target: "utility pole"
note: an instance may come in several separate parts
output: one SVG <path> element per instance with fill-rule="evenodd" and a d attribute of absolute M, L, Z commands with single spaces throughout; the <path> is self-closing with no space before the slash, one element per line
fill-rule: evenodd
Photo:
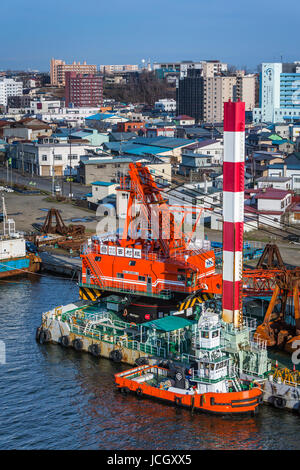
<path fill-rule="evenodd" d="M 53 198 L 55 196 L 54 185 L 54 148 L 53 146 L 52 153 L 52 194 Z"/>
<path fill-rule="evenodd" d="M 23 141 L 21 145 L 22 145 L 22 174 L 24 177 L 24 149 L 23 144 L 24 146 Z"/>
<path fill-rule="evenodd" d="M 71 149 L 72 151 L 71 142 L 71 125 L 70 123 L 69 132 L 69 144 L 70 148 L 69 152 L 69 163 L 70 167 L 69 172 L 69 180 L 70 185 L 69 194 L 70 199 L 72 199 L 72 170 L 71 172 L 72 166 L 71 168 L 72 160 L 72 154 Z"/>

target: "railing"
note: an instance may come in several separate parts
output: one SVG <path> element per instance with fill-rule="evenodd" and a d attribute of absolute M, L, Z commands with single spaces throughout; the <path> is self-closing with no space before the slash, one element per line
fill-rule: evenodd
<path fill-rule="evenodd" d="M 257 338 L 256 341 L 250 341 L 250 346 L 252 351 L 259 350 L 263 351 L 266 350 L 267 350 L 267 341 L 259 338 Z"/>
<path fill-rule="evenodd" d="M 257 320 L 253 318 L 251 318 L 244 316 L 243 319 L 243 326 L 251 330 L 256 330 L 257 324 Z"/>
<path fill-rule="evenodd" d="M 192 380 L 202 382 L 200 383 L 215 384 L 224 380 L 232 380 L 235 378 L 229 375 L 224 376 L 220 376 L 220 377 L 215 379 L 211 379 L 206 377 L 202 377 L 197 374 L 192 373 Z"/>
<path fill-rule="evenodd" d="M 78 325 L 73 323 L 69 323 L 70 331 L 77 334 L 113 344 L 133 350 L 139 351 L 155 356 L 166 358 L 167 356 L 165 348 L 137 341 L 129 338 L 129 336 L 108 334 L 108 333 L 95 328 L 94 330 L 88 330 L 85 325 Z M 114 320 L 113 325 L 103 325 L 108 326 L 113 329 L 116 325 L 117 321 Z M 110 337 L 112 341 L 108 339 Z"/>

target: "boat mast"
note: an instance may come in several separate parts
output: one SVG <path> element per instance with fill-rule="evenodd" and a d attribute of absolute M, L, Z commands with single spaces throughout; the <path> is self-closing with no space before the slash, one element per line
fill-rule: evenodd
<path fill-rule="evenodd" d="M 3 221 L 3 235 L 6 236 L 7 219 L 7 213 L 5 203 L 5 199 L 3 195 L 2 197 L 2 205 Z"/>

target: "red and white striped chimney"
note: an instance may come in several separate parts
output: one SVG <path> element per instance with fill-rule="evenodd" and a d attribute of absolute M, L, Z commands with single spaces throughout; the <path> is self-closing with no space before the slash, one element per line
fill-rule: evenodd
<path fill-rule="evenodd" d="M 242 320 L 242 282 L 243 260 L 243 236 L 244 214 L 244 177 L 245 143 L 245 103 L 240 101 L 236 102 L 230 102 L 224 103 L 224 152 L 223 175 L 223 320 L 236 326 L 239 326 Z"/>

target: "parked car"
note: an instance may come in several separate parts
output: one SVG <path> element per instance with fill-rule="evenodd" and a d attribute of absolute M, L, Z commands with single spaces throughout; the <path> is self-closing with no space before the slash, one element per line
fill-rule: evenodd
<path fill-rule="evenodd" d="M 299 236 L 292 234 L 286 237 L 286 239 L 291 243 L 296 244 L 300 244 L 300 236 Z"/>

